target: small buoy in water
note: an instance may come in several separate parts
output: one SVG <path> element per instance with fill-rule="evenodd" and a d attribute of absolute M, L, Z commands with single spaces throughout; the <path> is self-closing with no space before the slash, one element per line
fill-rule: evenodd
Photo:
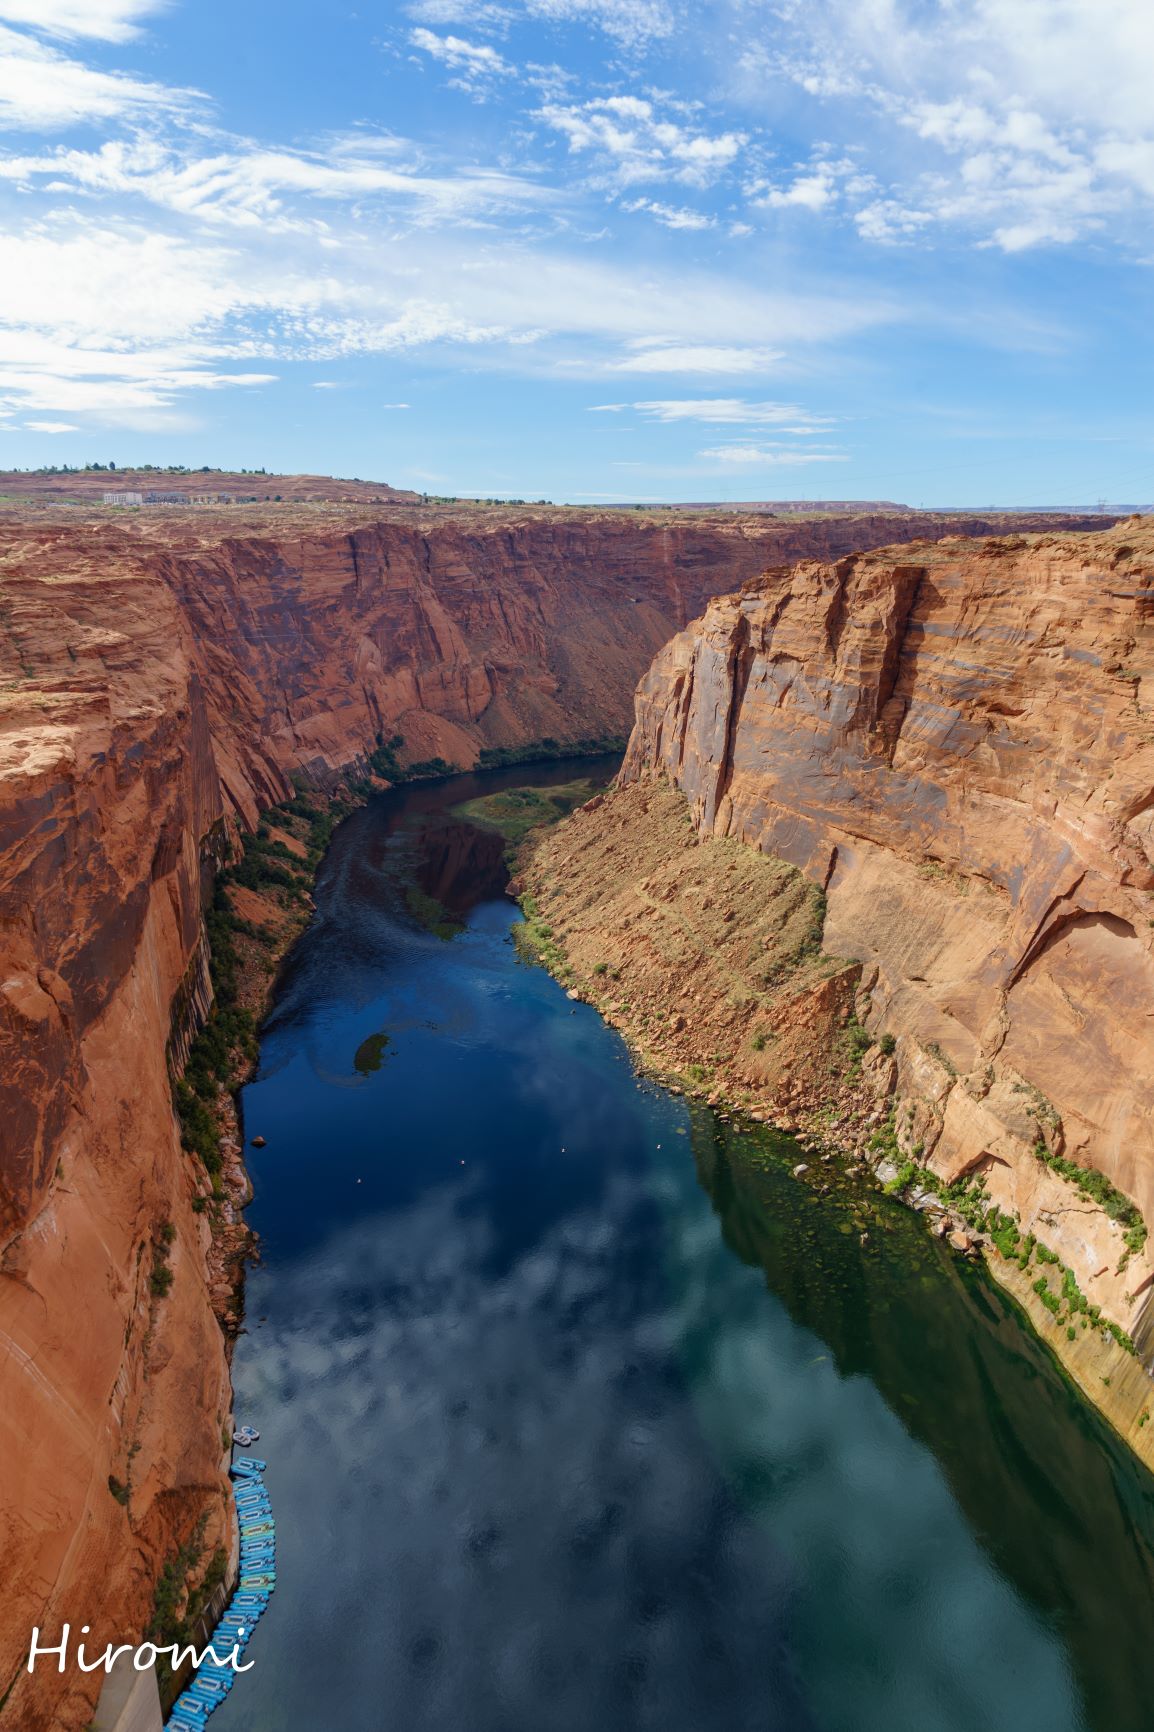
<path fill-rule="evenodd" d="M 266 1139 L 262 1136 L 256 1136 L 251 1139 L 251 1146 L 259 1148 L 266 1146 Z"/>

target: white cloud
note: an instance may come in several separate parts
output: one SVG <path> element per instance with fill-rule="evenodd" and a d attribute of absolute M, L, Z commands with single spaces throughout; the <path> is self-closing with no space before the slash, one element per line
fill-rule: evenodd
<path fill-rule="evenodd" d="M 78 424 L 58 421 L 38 420 L 30 420 L 23 423 L 24 427 L 30 430 L 51 434 L 61 434 L 80 431 Z"/>
<path fill-rule="evenodd" d="M 623 373 L 695 373 L 719 375 L 749 375 L 764 372 L 784 358 L 782 351 L 764 348 L 704 343 L 656 343 L 647 345 L 611 364 L 611 371 Z"/>
<path fill-rule="evenodd" d="M 651 99 L 637 96 L 613 96 L 576 104 L 547 104 L 537 111 L 537 117 L 567 140 L 571 154 L 587 153 L 621 186 L 643 181 L 671 180 L 698 187 L 708 186 L 733 165 L 747 141 L 745 133 L 729 131 L 711 135 L 679 120 L 664 117 Z"/>
<path fill-rule="evenodd" d="M 630 213 L 647 212 L 663 226 L 673 230 L 699 231 L 716 227 L 715 219 L 707 214 L 685 207 L 674 207 L 657 201 L 641 198 L 624 203 L 622 208 Z"/>
<path fill-rule="evenodd" d="M 817 172 L 798 176 L 787 188 L 770 187 L 756 202 L 772 208 L 795 206 L 819 212 L 832 202 L 836 189 L 836 178 L 824 169 Z"/>
<path fill-rule="evenodd" d="M 197 99 L 194 92 L 178 90 L 122 74 L 96 70 L 29 36 L 0 24 L 0 127 L 54 131 L 77 124 L 186 112 Z"/>
<path fill-rule="evenodd" d="M 35 226 L 22 234 L 0 233 L 0 325 L 43 330 L 58 340 L 92 348 L 143 345 L 185 337 L 236 312 L 243 300 L 234 283 L 236 258 L 220 247 L 197 246 L 139 228 L 79 224 Z"/>
<path fill-rule="evenodd" d="M 411 405 L 404 402 L 392 402 L 383 404 L 379 406 L 384 409 L 397 411 L 410 409 Z"/>
<path fill-rule="evenodd" d="M 535 184 L 497 170 L 478 169 L 437 176 L 395 163 L 405 150 L 398 140 L 357 137 L 332 141 L 325 153 L 266 148 L 234 140 L 226 147 L 207 151 L 194 140 L 177 145 L 146 137 L 109 141 L 94 150 L 58 148 L 31 155 L 0 156 L 0 178 L 24 184 L 47 181 L 93 194 L 130 194 L 185 217 L 237 227 L 295 229 L 316 227 L 320 217 L 310 208 L 325 201 L 344 203 L 375 201 L 378 207 L 429 222 L 479 220 L 508 209 L 544 203 L 550 195 Z"/>
<path fill-rule="evenodd" d="M 764 401 L 749 402 L 736 398 L 692 398 L 638 401 L 630 404 L 609 404 L 593 406 L 593 412 L 617 412 L 630 408 L 650 420 L 666 423 L 694 422 L 716 424 L 776 426 L 791 433 L 802 433 L 831 426 L 831 418 L 811 415 L 798 406 Z"/>
<path fill-rule="evenodd" d="M 409 33 L 412 44 L 450 67 L 475 71 L 506 73 L 512 70 L 501 55 L 489 45 L 478 45 L 452 35 L 440 37 L 428 29 L 418 28 Z"/>
<path fill-rule="evenodd" d="M 512 14 L 508 6 L 477 0 L 475 4 L 470 0 L 415 0 L 403 9 L 408 17 L 432 25 L 468 24 L 476 30 L 505 30 Z"/>
<path fill-rule="evenodd" d="M 0 20 L 32 27 L 43 33 L 63 37 L 87 37 L 110 41 L 122 41 L 138 34 L 137 19 L 161 9 L 164 0 L 0 0 Z"/>
<path fill-rule="evenodd" d="M 521 0 L 522 9 L 531 17 L 557 21 L 588 23 L 601 29 L 624 47 L 637 49 L 645 46 L 654 40 L 670 36 L 675 28 L 676 18 L 673 7 L 662 0 Z"/>
<path fill-rule="evenodd" d="M 246 299 L 230 281 L 232 259 L 218 248 L 197 248 L 147 231 L 87 227 L 59 232 L 36 228 L 23 235 L 0 235 L 0 399 L 8 408 L 90 415 L 119 425 L 154 426 L 186 393 L 268 382 L 269 373 L 224 371 L 220 361 L 231 358 L 227 342 L 208 340 L 205 334 L 250 311 L 263 311 L 268 302 L 259 292 Z"/>
<path fill-rule="evenodd" d="M 699 458 L 750 467 L 784 466 L 849 461 L 845 454 L 813 451 L 805 448 L 765 447 L 750 445 L 723 445 L 702 450 L 698 454 Z"/>
<path fill-rule="evenodd" d="M 568 374 L 758 374 L 790 347 L 812 344 L 877 322 L 887 311 L 850 294 L 842 301 L 814 294 L 769 295 L 708 273 L 648 272 L 645 277 L 592 259 L 493 239 L 418 230 L 399 249 L 354 226 L 334 249 L 308 232 L 272 236 L 262 228 L 231 231 L 227 247 L 216 240 L 182 240 L 136 225 L 59 220 L 0 238 L 0 402 L 6 407 L 66 415 L 82 412 L 121 424 L 174 408 L 187 394 L 269 381 L 268 363 L 465 347 L 483 364 Z M 751 335 L 743 347 L 726 340 L 735 329 Z M 439 285 L 437 298 L 416 291 L 425 282 Z"/>
<path fill-rule="evenodd" d="M 624 48 L 639 49 L 673 33 L 676 23 L 675 8 L 665 0 L 510 0 L 506 5 L 487 0 L 418 0 L 414 0 L 405 9 L 408 16 L 424 23 L 437 25 L 466 24 L 475 30 L 504 31 L 519 17 L 557 23 L 582 23 L 602 30 Z"/>
<path fill-rule="evenodd" d="M 515 69 L 489 44 L 478 44 L 454 35 L 439 36 L 427 28 L 411 30 L 409 39 L 412 46 L 429 55 L 455 74 L 449 81 L 450 85 L 476 96 L 484 97 L 492 91 L 499 80 L 512 75 Z"/>
<path fill-rule="evenodd" d="M 769 204 L 846 209 L 869 240 L 905 240 L 934 224 L 958 228 L 1007 251 L 1072 242 L 1096 232 L 1141 234 L 1154 198 L 1154 112 L 1150 100 L 1150 70 L 1154 63 L 1154 7 L 1146 0 L 958 0 L 928 9 L 917 0 L 806 0 L 806 4 L 765 5 L 773 20 L 765 40 L 752 43 L 743 61 L 749 79 L 782 71 L 836 112 L 845 109 L 855 142 L 861 137 L 863 118 L 891 129 L 875 170 L 887 184 L 829 180 L 818 167 L 766 194 Z M 894 145 L 906 159 L 905 171 L 893 172 Z M 917 140 L 917 152 L 901 149 L 903 132 Z"/>

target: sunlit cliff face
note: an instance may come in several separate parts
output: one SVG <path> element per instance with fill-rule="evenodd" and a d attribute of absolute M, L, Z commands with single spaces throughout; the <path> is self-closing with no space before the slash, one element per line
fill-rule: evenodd
<path fill-rule="evenodd" d="M 778 574 L 718 602 L 661 653 L 641 684 L 625 777 L 667 774 L 684 790 L 700 830 L 739 838 L 800 867 L 828 892 L 825 949 L 863 962 L 873 1024 L 897 1035 L 898 1123 L 904 1142 L 947 1180 L 971 1171 L 984 1177 L 992 1199 L 1056 1249 L 1108 1314 L 1143 1341 L 1154 1265 L 1106 1209 L 1091 1206 L 1034 1151 L 1091 1166 L 1154 1219 L 1154 743 L 1154 533 L 1136 520 L 1100 536 L 921 545 Z"/>

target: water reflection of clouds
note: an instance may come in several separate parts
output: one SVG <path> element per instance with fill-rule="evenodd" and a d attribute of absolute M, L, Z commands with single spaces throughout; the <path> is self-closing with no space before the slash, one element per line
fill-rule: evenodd
<path fill-rule="evenodd" d="M 664 1162 L 651 1146 L 684 1125 L 685 1107 L 633 1083 L 621 1043 L 538 971 L 510 967 L 507 904 L 486 904 L 453 944 L 399 927 L 374 897 L 375 863 L 334 848 L 321 922 L 301 950 L 262 1050 L 265 1083 L 280 1061 L 299 1057 L 303 1074 L 255 1089 L 277 1161 L 300 1172 L 261 1204 L 273 1262 L 253 1275 L 247 1311 L 268 1320 L 237 1355 L 240 1412 L 263 1426 L 284 1562 L 276 1606 L 254 1645 L 258 1667 L 219 1715 L 224 1732 L 281 1732 L 282 1728 L 459 1732 L 817 1732 L 1073 1732 L 1080 1726 L 1061 1650 L 986 1563 L 928 1450 L 912 1440 L 868 1378 L 843 1378 L 819 1341 L 765 1292 L 764 1276 L 728 1251 L 688 1159 Z M 359 1040 L 382 1026 L 402 1041 L 395 1068 L 340 1092 Z"/>
<path fill-rule="evenodd" d="M 598 1207 L 564 1214 L 535 1245 L 493 1280 L 494 1231 L 478 1175 L 424 1194 L 412 1207 L 343 1228 L 310 1255 L 282 1264 L 267 1296 L 257 1275 L 252 1308 L 273 1303 L 258 1362 L 245 1363 L 245 1410 L 266 1415 L 274 1494 L 282 1514 L 285 1585 L 262 1651 L 261 1702 L 305 1725 L 323 1725 L 335 1699 L 343 1727 L 466 1728 L 468 1732 L 668 1727 L 840 1732 L 1072 1732 L 1081 1724 L 1060 1648 L 990 1569 L 928 1451 L 910 1439 L 867 1378 L 843 1378 L 812 1336 L 766 1297 L 759 1276 L 725 1254 L 704 1204 L 689 1211 L 676 1245 L 677 1294 L 658 1286 L 623 1303 L 620 1255 L 654 1195 L 644 1175 L 613 1174 Z M 669 1377 L 677 1359 L 694 1366 L 692 1407 Z"/>
<path fill-rule="evenodd" d="M 744 1520 L 705 1462 L 691 1415 L 667 1378 L 668 1321 L 659 1307 L 619 1306 L 618 1230 L 646 1201 L 642 1181 L 614 1178 L 604 1209 L 565 1216 L 497 1281 L 488 1277 L 494 1245 L 485 1213 L 464 1206 L 469 1183 L 427 1194 L 410 1209 L 343 1229 L 315 1253 L 279 1269 L 274 1290 L 255 1277 L 252 1309 L 275 1302 L 256 1355 L 243 1364 L 245 1410 L 262 1413 L 281 1523 L 284 1589 L 266 1631 L 260 1702 L 302 1725 L 326 1725 L 324 1703 L 339 1707 L 341 1726 L 480 1729 L 693 1726 L 791 1732 L 811 1724 L 789 1675 L 785 1598 L 769 1535 Z M 244 1725 L 240 1691 L 225 1725 Z M 324 1499 L 309 1495 L 317 1474 L 325 1476 Z"/>
<path fill-rule="evenodd" d="M 816 1336 L 791 1321 L 778 1301 L 766 1298 L 759 1274 L 739 1264 L 690 1217 L 678 1232 L 679 1336 L 694 1345 L 692 1382 L 698 1418 L 719 1462 L 806 1584 L 794 1626 L 798 1655 L 821 1725 L 856 1732 L 1074 1732 L 1084 1724 L 1063 1648 L 995 1570 L 969 1528 L 931 1451 L 911 1438 L 869 1377 L 843 1376 Z"/>

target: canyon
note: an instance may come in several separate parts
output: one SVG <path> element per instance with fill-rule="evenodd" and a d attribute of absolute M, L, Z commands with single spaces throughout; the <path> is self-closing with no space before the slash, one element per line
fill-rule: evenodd
<path fill-rule="evenodd" d="M 875 1023 L 898 1032 L 897 1084 L 933 1161 L 952 1173 L 988 1156 L 1024 1210 L 1060 1207 L 1028 1160 L 1030 1088 L 1053 1104 L 1053 1145 L 1099 1167 L 1148 1214 L 1154 1177 L 1149 1140 L 1151 754 L 1145 731 L 1150 531 L 1128 525 L 1067 542 L 1046 525 L 878 514 L 782 521 L 699 514 L 354 505 L 286 497 L 284 504 L 132 513 L 30 502 L 0 512 L 0 1255 L 0 1540 L 8 1569 L 0 1654 L 0 1723 L 38 1732 L 87 1724 L 97 1682 L 22 1668 L 34 1623 L 52 1640 L 65 1620 L 92 1624 L 91 1647 L 135 1638 L 148 1621 L 159 1571 L 194 1540 L 205 1556 L 227 1541 L 228 1356 L 209 1264 L 211 1234 L 203 1169 L 180 1145 L 171 1082 L 210 1001 L 203 914 L 216 872 L 264 809 L 291 796 L 296 776 L 329 790 L 398 736 L 402 761 L 473 765 L 481 754 L 623 736 L 643 677 L 626 779 L 667 775 L 683 789 L 700 829 L 739 838 L 803 870 L 827 892 L 826 950 L 861 959 Z M 1135 1328 L 1151 1282 L 1144 1253 L 1109 1288 L 1109 1303 Z M 1086 1260 L 1115 1258 L 1112 1222 L 1085 1227 Z M 897 540 L 996 533 L 980 545 L 943 540 L 862 556 Z"/>
<path fill-rule="evenodd" d="M 889 1104 L 895 1149 L 946 1187 L 970 1181 L 1060 1263 L 1147 1363 L 1154 1351 L 1154 1266 L 1145 1232 L 1154 1210 L 1154 530 L 1139 518 L 1092 537 L 1028 535 L 910 546 L 774 570 L 710 606 L 660 653 L 642 682 L 619 793 L 549 845 L 537 878 L 550 914 L 547 867 L 572 885 L 573 865 L 558 850 L 605 847 L 618 830 L 613 802 L 668 784 L 686 801 L 695 835 L 747 846 L 794 870 L 824 895 L 823 952 L 853 964 L 853 1013 L 876 1044 L 870 1059 L 879 1098 Z M 626 873 L 631 931 L 602 907 L 566 904 L 575 955 L 621 940 L 626 953 L 650 951 L 650 993 L 662 971 L 656 901 L 689 908 L 700 873 L 693 852 L 670 847 L 645 884 Z M 792 1064 L 748 1049 L 761 1006 L 751 997 L 726 1050 L 748 1103 L 788 1117 Z M 1111 1415 L 1148 1457 L 1149 1380 L 1137 1375 L 1128 1411 Z M 665 965 L 666 1005 L 696 964 Z M 1083 1366 L 1086 1387 L 1114 1381 Z M 588 875 L 588 886 L 607 882 L 603 863 Z"/>

